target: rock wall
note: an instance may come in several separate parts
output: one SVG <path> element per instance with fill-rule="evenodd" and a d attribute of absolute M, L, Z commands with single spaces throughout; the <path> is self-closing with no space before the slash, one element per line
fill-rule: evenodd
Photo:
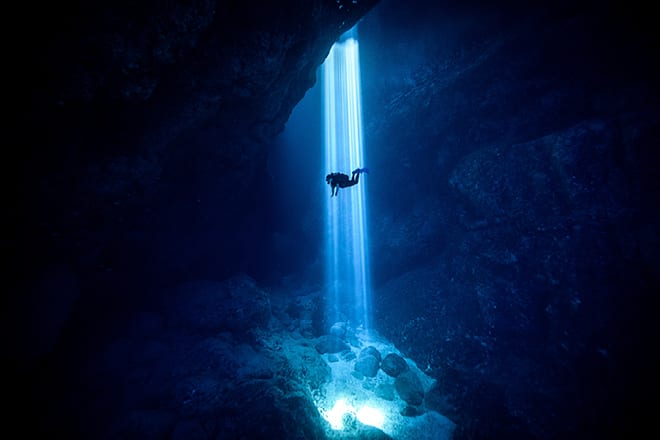
<path fill-rule="evenodd" d="M 547 438 L 627 432 L 645 411 L 640 401 L 653 368 L 643 361 L 645 347 L 658 341 L 649 306 L 660 274 L 656 233 L 658 184 L 654 172 L 658 165 L 658 68 L 652 55 L 657 38 L 642 10 L 622 10 L 611 4 L 556 4 L 545 8 L 508 2 L 499 8 L 464 6 L 427 6 L 426 14 L 402 15 L 393 3 L 384 2 L 361 25 L 366 138 L 370 169 L 370 223 L 377 326 L 421 364 L 432 369 L 461 423 L 458 433 L 466 438 Z"/>
<path fill-rule="evenodd" d="M 188 2 L 67 2 L 55 4 L 13 6 L 8 12 L 32 38 L 7 50 L 15 68 L 9 72 L 13 91 L 9 103 L 12 109 L 8 137 L 14 140 L 3 177 L 6 232 L 1 243 L 7 257 L 8 288 L 3 302 L 8 330 L 25 319 L 21 309 L 26 297 L 39 304 L 39 280 L 57 268 L 70 273 L 79 287 L 79 310 L 99 318 L 123 304 L 144 301 L 150 292 L 182 280 L 200 278 L 223 279 L 239 271 L 255 271 L 261 262 L 251 248 L 265 241 L 269 219 L 265 174 L 266 145 L 281 131 L 293 107 L 316 81 L 315 74 L 334 41 L 375 5 L 375 1 L 323 1 L 243 2 L 199 0 Z"/>

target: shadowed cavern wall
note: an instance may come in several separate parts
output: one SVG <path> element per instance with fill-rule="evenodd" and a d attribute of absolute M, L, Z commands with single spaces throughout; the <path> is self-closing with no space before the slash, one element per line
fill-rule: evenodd
<path fill-rule="evenodd" d="M 125 303 L 143 302 L 152 288 L 198 277 L 221 279 L 240 271 L 259 273 L 262 242 L 266 242 L 272 201 L 267 190 L 266 145 L 281 131 L 293 107 L 316 81 L 316 71 L 334 42 L 377 2 L 373 1 L 318 1 L 240 2 L 203 0 L 187 2 L 68 2 L 53 4 L 13 6 L 7 12 L 32 37 L 23 44 L 8 48 L 8 58 L 13 60 L 11 105 L 13 110 L 8 136 L 15 141 L 3 180 L 7 231 L 1 242 L 6 257 L 7 288 L 3 300 L 3 321 L 9 332 L 33 337 L 8 338 L 9 351 L 31 359 L 47 353 L 75 309 L 97 321 Z M 54 339 L 38 348 L 35 338 L 46 329 Z"/>
<path fill-rule="evenodd" d="M 497 6 L 477 8 L 473 5 L 442 7 L 420 2 L 418 11 L 407 14 L 386 0 L 360 26 L 367 152 L 369 160 L 371 255 L 375 284 L 376 326 L 438 377 L 437 403 L 464 423 L 458 431 L 465 438 L 590 438 L 628 432 L 644 422 L 646 390 L 655 383 L 656 361 L 646 362 L 647 351 L 658 344 L 652 304 L 659 274 L 657 225 L 659 113 L 657 60 L 653 54 L 659 37 L 644 10 L 603 3 Z"/>

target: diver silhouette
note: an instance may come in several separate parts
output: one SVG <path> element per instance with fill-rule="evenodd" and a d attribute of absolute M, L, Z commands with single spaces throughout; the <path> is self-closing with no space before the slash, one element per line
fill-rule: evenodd
<path fill-rule="evenodd" d="M 348 175 L 343 173 L 331 173 L 326 176 L 326 183 L 331 185 L 331 197 L 337 195 L 339 188 L 345 188 L 356 185 L 359 181 L 359 175 L 362 173 L 367 173 L 370 171 L 366 168 L 358 168 L 353 171 L 350 180 Z"/>

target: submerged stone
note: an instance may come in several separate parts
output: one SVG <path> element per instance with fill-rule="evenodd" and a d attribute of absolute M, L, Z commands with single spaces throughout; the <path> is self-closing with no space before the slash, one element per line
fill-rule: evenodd
<path fill-rule="evenodd" d="M 332 325 L 332 326 L 330 330 L 330 334 L 339 338 L 342 339 L 346 336 L 347 331 L 346 330 L 346 324 L 342 322 L 337 322 Z"/>
<path fill-rule="evenodd" d="M 409 368 L 405 360 L 400 356 L 394 353 L 390 353 L 386 355 L 381 364 L 381 369 L 387 374 L 392 377 L 396 377 Z"/>
<path fill-rule="evenodd" d="M 360 353 L 360 357 L 367 355 L 370 355 L 376 358 L 379 363 L 382 359 L 381 354 L 375 347 L 371 346 L 366 346 Z"/>
<path fill-rule="evenodd" d="M 377 358 L 369 354 L 365 355 L 361 355 L 358 359 L 355 364 L 355 370 L 367 377 L 376 377 L 379 367 L 379 362 Z"/>
<path fill-rule="evenodd" d="M 329 335 L 324 335 L 319 337 L 316 345 L 315 346 L 316 350 L 321 354 L 330 353 L 339 353 L 350 348 L 341 340 L 335 336 Z"/>
<path fill-rule="evenodd" d="M 424 392 L 422 384 L 420 380 L 414 372 L 409 370 L 400 374 L 395 380 L 395 387 L 400 397 L 410 405 L 417 406 L 423 402 Z"/>

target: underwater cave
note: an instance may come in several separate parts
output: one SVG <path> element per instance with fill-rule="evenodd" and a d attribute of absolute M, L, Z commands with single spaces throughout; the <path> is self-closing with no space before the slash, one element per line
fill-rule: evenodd
<path fill-rule="evenodd" d="M 8 427 L 22 436 L 86 439 L 541 439 L 625 438 L 644 429 L 655 433 L 652 397 L 656 394 L 658 330 L 655 305 L 660 283 L 659 190 L 660 100 L 659 35 L 650 4 L 611 1 L 283 0 L 278 2 L 205 0 L 128 2 L 106 1 L 12 5 L 5 14 L 23 30 L 6 51 L 10 92 L 4 204 L 2 329 Z"/>

